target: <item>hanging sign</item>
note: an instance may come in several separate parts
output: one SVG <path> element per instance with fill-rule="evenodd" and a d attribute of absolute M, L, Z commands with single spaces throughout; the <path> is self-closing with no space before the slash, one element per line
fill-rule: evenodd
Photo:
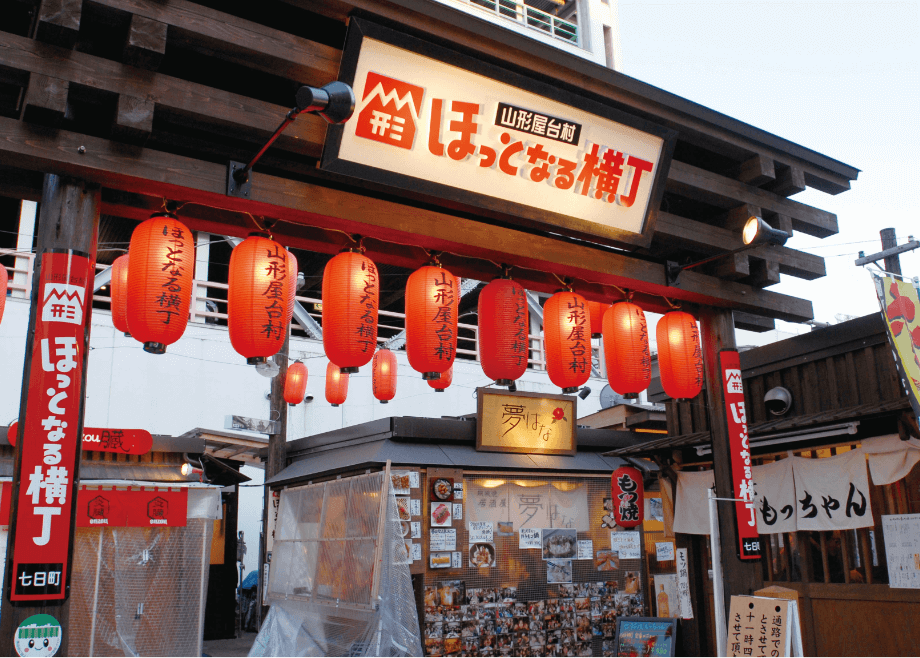
<path fill-rule="evenodd" d="M 731 457 L 731 468 L 734 498 L 739 499 L 735 504 L 739 560 L 758 560 L 761 556 L 761 548 L 755 511 L 751 461 L 739 353 L 733 350 L 723 350 L 719 355 Z"/>
<path fill-rule="evenodd" d="M 82 446 L 83 450 L 141 455 L 149 453 L 152 446 L 152 437 L 149 431 L 138 429 L 117 429 L 84 427 L 83 431 Z M 14 422 L 8 428 L 7 437 L 11 445 L 15 446 L 18 427 L 18 422 Z"/>
<path fill-rule="evenodd" d="M 641 524 L 644 516 L 644 506 L 643 501 L 644 491 L 642 475 L 637 468 L 625 466 L 619 468 L 612 474 L 611 481 L 612 500 L 615 523 L 620 527 L 631 528 Z"/>
<path fill-rule="evenodd" d="M 796 488 L 793 472 L 793 459 L 782 459 L 772 463 L 753 467 L 752 471 L 754 480 L 755 498 L 759 534 L 763 535 L 796 531 Z"/>
<path fill-rule="evenodd" d="M 917 290 L 910 281 L 901 281 L 892 277 L 880 277 L 873 272 L 873 278 L 887 329 L 888 337 L 893 349 L 901 381 L 911 403 L 913 413 L 920 419 L 920 301 Z"/>
<path fill-rule="evenodd" d="M 576 402 L 573 396 L 515 392 L 478 388 L 477 430 L 477 451 L 541 454 L 557 454 L 574 455 L 576 451 Z"/>
<path fill-rule="evenodd" d="M 110 526 L 117 527 L 183 527 L 187 526 L 188 500 L 188 488 L 172 490 L 167 488 L 155 488 L 134 490 L 91 488 L 83 486 L 80 490 L 77 500 L 77 527 L 88 527 Z"/>
<path fill-rule="evenodd" d="M 360 19 L 351 20 L 339 78 L 353 86 L 357 103 L 354 118 L 342 126 L 330 126 L 321 168 L 504 214 L 521 223 L 580 236 L 643 246 L 650 244 L 656 210 L 659 206 L 676 136 L 675 132 L 556 87 L 545 84 Z"/>
<path fill-rule="evenodd" d="M 792 457 L 796 497 L 796 530 L 845 530 L 874 526 L 865 454 L 860 450 L 852 450 L 836 456 L 822 459 Z"/>
<path fill-rule="evenodd" d="M 72 251 L 42 253 L 40 260 L 38 303 L 41 307 L 36 311 L 23 442 L 18 474 L 20 484 L 16 504 L 16 516 L 11 529 L 13 547 L 10 580 L 6 588 L 11 601 L 49 601 L 66 599 L 73 537 L 72 512 L 73 499 L 76 493 L 78 448 L 83 411 L 82 385 L 84 354 L 88 341 L 87 328 L 91 307 L 93 265 L 87 257 Z"/>

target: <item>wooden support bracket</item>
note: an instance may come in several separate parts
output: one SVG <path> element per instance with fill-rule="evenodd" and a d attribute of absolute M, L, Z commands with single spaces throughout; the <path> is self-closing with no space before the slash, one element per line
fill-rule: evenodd
<path fill-rule="evenodd" d="M 746 161 L 741 163 L 727 172 L 728 176 L 752 186 L 758 187 L 770 182 L 774 181 L 775 177 L 774 163 L 772 159 L 759 154 Z"/>
<path fill-rule="evenodd" d="M 56 127 L 60 125 L 67 108 L 67 101 L 69 90 L 69 81 L 33 73 L 30 77 L 24 98 L 23 121 L 40 124 L 52 127 Z"/>
<path fill-rule="evenodd" d="M 38 17 L 36 38 L 40 41 L 73 50 L 79 31 L 82 12 L 82 0 L 42 0 Z"/>
<path fill-rule="evenodd" d="M 127 64 L 135 67 L 153 71 L 158 69 L 165 54 L 168 25 L 162 22 L 138 15 L 132 15 L 130 25 L 123 52 L 123 61 Z"/>
<path fill-rule="evenodd" d="M 143 144 L 152 131 L 155 105 L 153 101 L 126 95 L 119 95 L 115 120 L 112 129 L 112 133 L 124 141 L 134 144 Z"/>

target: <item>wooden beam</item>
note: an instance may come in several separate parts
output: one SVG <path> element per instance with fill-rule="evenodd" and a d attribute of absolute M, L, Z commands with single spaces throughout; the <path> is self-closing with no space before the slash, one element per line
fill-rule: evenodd
<path fill-rule="evenodd" d="M 82 0 L 42 0 L 38 16 L 36 38 L 40 41 L 69 49 L 74 47 L 79 32 L 82 10 Z"/>
<path fill-rule="evenodd" d="M 677 161 L 672 161 L 665 190 L 727 209 L 747 203 L 769 211 L 789 216 L 796 230 L 817 237 L 825 237 L 838 233 L 838 228 L 836 215 L 783 197 L 769 191 L 747 185 L 741 182 Z"/>
<path fill-rule="evenodd" d="M 559 288 L 555 275 L 572 277 L 589 298 L 614 300 L 622 297 L 612 286 L 631 289 L 643 295 L 656 295 L 695 303 L 735 308 L 800 323 L 813 317 L 811 302 L 688 271 L 683 273 L 680 288 L 667 287 L 664 264 L 635 259 L 617 252 L 501 227 L 470 219 L 341 190 L 253 172 L 251 201 L 225 196 L 226 166 L 147 149 L 130 150 L 102 139 L 61 130 L 53 131 L 32 128 L 12 119 L 0 118 L 0 164 L 79 175 L 112 188 L 137 191 L 232 211 L 278 218 L 283 221 L 357 233 L 396 243 L 399 251 L 408 252 L 404 244 L 461 255 L 441 260 L 458 275 L 488 281 L 489 273 L 463 265 L 472 257 L 481 260 L 477 267 L 497 271 L 487 261 L 510 263 L 518 273 L 534 280 L 530 289 L 549 292 Z M 648 297 L 648 306 L 664 304 Z"/>
<path fill-rule="evenodd" d="M 148 100 L 125 95 L 119 95 L 117 105 L 116 116 L 113 127 L 113 134 L 117 136 L 124 141 L 135 144 L 143 144 L 152 131 L 153 127 L 154 103 Z"/>
<path fill-rule="evenodd" d="M 132 15 L 128 34 L 123 52 L 123 62 L 133 67 L 154 71 L 158 69 L 165 54 L 168 24 L 139 15 Z"/>
<path fill-rule="evenodd" d="M 24 98 L 23 121 L 31 123 L 35 123 L 54 127 L 60 125 L 66 111 L 69 86 L 68 81 L 44 75 L 31 74 Z"/>
<path fill-rule="evenodd" d="M 749 276 L 750 272 L 747 252 L 727 255 L 707 267 L 708 273 L 719 278 L 733 280 L 740 280 Z"/>
<path fill-rule="evenodd" d="M 806 185 L 804 173 L 801 168 L 794 166 L 787 166 L 778 168 L 776 180 L 762 187 L 784 197 L 788 197 L 803 191 L 806 189 Z"/>
<path fill-rule="evenodd" d="M 780 282 L 780 273 L 779 264 L 775 260 L 763 259 L 749 257 L 750 282 L 753 287 L 762 288 L 774 285 Z"/>
<path fill-rule="evenodd" d="M 752 186 L 758 187 L 775 179 L 775 171 L 773 159 L 758 154 L 753 157 L 741 163 L 734 168 L 725 173 L 726 175 Z"/>
<path fill-rule="evenodd" d="M 305 84 L 321 85 L 336 78 L 342 51 L 288 33 L 277 30 L 185 0 L 171 0 L 167 3 L 154 0 L 85 0 L 90 3 L 160 22 L 169 26 L 170 37 L 198 51 L 218 54 L 221 58 L 252 68 L 290 79 Z"/>
<path fill-rule="evenodd" d="M 758 333 L 775 330 L 775 320 L 739 311 L 734 311 L 733 314 L 734 325 L 736 329 L 741 329 Z"/>
<path fill-rule="evenodd" d="M 79 52 L 66 50 L 0 31 L 0 66 L 31 72 L 32 76 L 52 76 L 94 89 L 148 100 L 173 117 L 192 121 L 199 125 L 210 123 L 233 130 L 258 142 L 271 134 L 290 108 L 260 101 L 157 73 L 140 72 L 131 66 Z M 312 157 L 320 156 L 325 134 L 325 122 L 318 116 L 308 115 L 299 117 L 272 146 Z"/>

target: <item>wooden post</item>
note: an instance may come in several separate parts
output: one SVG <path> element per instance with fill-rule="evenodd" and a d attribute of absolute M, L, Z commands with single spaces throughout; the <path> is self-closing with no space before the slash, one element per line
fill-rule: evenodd
<path fill-rule="evenodd" d="M 69 617 L 69 600 L 41 605 L 13 605 L 9 597 L 18 514 L 19 487 L 22 486 L 20 468 L 24 443 L 23 439 L 30 386 L 37 316 L 41 313 L 42 304 L 38 297 L 42 288 L 40 284 L 41 262 L 43 255 L 53 250 L 76 250 L 89 256 L 89 272 L 94 272 L 96 256 L 100 201 L 100 189 L 80 181 L 47 173 L 44 178 L 43 192 L 38 229 L 37 252 L 32 281 L 30 319 L 22 381 L 18 437 L 13 475 L 9 531 L 6 561 L 6 578 L 3 596 L 3 613 L 0 617 L 0 655 L 11 656 L 16 655 L 13 642 L 15 631 L 21 622 L 32 615 L 48 614 L 56 618 L 61 625 L 63 634 L 61 647 L 57 655 L 68 655 L 70 634 Z M 75 527 L 74 518 L 81 449 L 88 355 L 92 305 L 91 298 L 85 301 L 85 341 L 78 350 L 78 358 L 82 360 L 82 376 L 79 383 L 79 395 L 76 433 L 76 461 L 68 487 L 72 502 L 67 573 L 71 570 Z M 67 581 L 69 595 L 69 577 Z"/>
<path fill-rule="evenodd" d="M 887 228 L 880 231 L 881 241 L 883 250 L 897 246 L 895 228 Z M 896 253 L 895 255 L 884 258 L 885 271 L 890 273 L 902 275 L 899 257 Z"/>
<path fill-rule="evenodd" d="M 270 419 L 278 422 L 278 432 L 269 436 L 268 452 L 265 468 L 265 482 L 284 469 L 286 459 L 287 405 L 283 398 L 283 390 L 288 367 L 290 338 L 290 325 L 288 325 L 287 335 L 280 351 L 273 358 L 279 369 L 279 373 L 272 380 L 270 400 Z M 259 581 L 257 595 L 257 609 L 259 613 L 259 627 L 266 612 L 262 598 L 265 585 L 263 581 L 265 574 L 264 566 L 269 560 L 266 551 L 269 530 L 268 519 L 271 512 L 271 490 L 266 486 L 263 493 L 263 531 L 260 543 Z"/>
<path fill-rule="evenodd" d="M 712 443 L 713 467 L 717 498 L 735 498 L 731 469 L 731 456 L 724 396 L 718 359 L 721 349 L 736 349 L 732 310 L 703 307 L 699 311 L 706 386 L 709 404 L 709 420 Z M 718 502 L 721 557 L 725 606 L 727 611 L 731 595 L 750 595 L 763 586 L 761 561 L 743 560 L 738 559 L 737 521 L 735 514 L 735 504 L 731 502 Z M 706 501 L 698 501 L 702 506 Z"/>

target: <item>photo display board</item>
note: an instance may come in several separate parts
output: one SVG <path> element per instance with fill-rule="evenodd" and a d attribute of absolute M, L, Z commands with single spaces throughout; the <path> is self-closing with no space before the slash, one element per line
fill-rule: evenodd
<path fill-rule="evenodd" d="M 641 556 L 623 559 L 611 546 L 611 530 L 603 522 L 610 496 L 609 475 L 594 477 L 545 477 L 502 473 L 474 474 L 452 471 L 451 500 L 438 500 L 436 490 L 444 497 L 448 488 L 435 482 L 451 478 L 435 469 L 429 469 L 421 489 L 425 492 L 422 543 L 424 547 L 424 609 L 422 617 L 422 642 L 427 656 L 615 656 L 616 621 L 621 617 L 646 614 Z M 440 507 L 451 506 L 449 523 Z"/>

